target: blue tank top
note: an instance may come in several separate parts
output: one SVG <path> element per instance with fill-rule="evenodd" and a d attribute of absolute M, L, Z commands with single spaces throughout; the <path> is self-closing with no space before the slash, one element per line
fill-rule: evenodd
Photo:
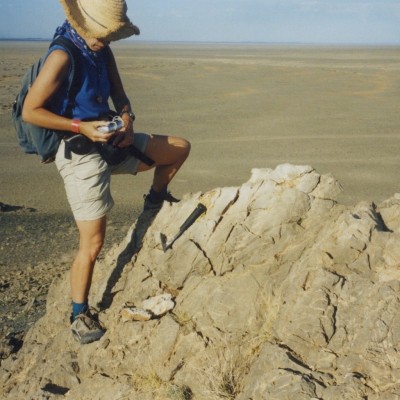
<path fill-rule="evenodd" d="M 72 111 L 73 119 L 87 120 L 88 119 L 95 119 L 101 115 L 108 113 L 110 109 L 108 104 L 108 100 L 110 95 L 110 84 L 106 61 L 105 53 L 103 49 L 97 55 L 95 63 L 89 61 L 83 54 L 80 58 L 79 66 L 81 77 L 81 86 L 77 93 Z M 65 82 L 51 100 L 50 108 L 52 112 L 61 115 L 65 112 L 68 103 L 67 94 L 67 82 Z M 57 45 L 50 47 L 49 54 L 56 49 L 62 50 L 69 54 L 62 46 Z"/>

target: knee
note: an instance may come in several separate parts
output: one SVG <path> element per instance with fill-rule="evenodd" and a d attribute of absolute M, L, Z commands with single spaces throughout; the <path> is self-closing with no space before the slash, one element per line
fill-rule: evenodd
<path fill-rule="evenodd" d="M 104 238 L 99 238 L 95 240 L 91 243 L 91 246 L 90 253 L 94 260 L 96 259 L 100 252 L 103 246 L 104 242 Z"/>
<path fill-rule="evenodd" d="M 183 138 L 179 137 L 172 137 L 172 136 L 167 139 L 168 141 L 168 146 L 166 149 L 169 154 L 170 161 L 175 162 L 179 162 L 181 163 L 185 161 L 188 156 L 190 152 L 191 146 L 190 142 Z"/>
<path fill-rule="evenodd" d="M 179 142 L 179 147 L 181 151 L 182 156 L 185 160 L 187 158 L 190 152 L 191 148 L 191 143 L 185 139 L 181 138 L 179 138 L 180 144 Z"/>
<path fill-rule="evenodd" d="M 80 248 L 81 251 L 84 252 L 91 262 L 95 262 L 103 246 L 104 242 L 104 238 L 100 237 L 96 238 L 93 238 L 89 241 L 85 241 L 85 243 L 81 243 Z"/>

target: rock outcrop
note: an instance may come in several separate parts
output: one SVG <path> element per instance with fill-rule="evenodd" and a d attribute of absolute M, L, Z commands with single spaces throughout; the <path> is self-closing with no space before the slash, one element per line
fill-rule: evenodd
<path fill-rule="evenodd" d="M 188 195 L 178 204 L 164 206 L 157 215 L 141 215 L 128 234 L 125 241 L 111 250 L 104 261 L 96 266 L 90 302 L 100 308 L 100 319 L 108 331 L 100 341 L 84 346 L 77 344 L 71 336 L 68 323 L 70 309 L 68 274 L 52 284 L 47 300 L 47 313 L 28 333 L 23 347 L 15 356 L 2 362 L 0 379 L 4 399 L 41 399 L 64 398 L 84 400 L 107 399 L 235 399 L 239 400 L 284 399 L 399 399 L 400 392 L 400 201 L 396 196 L 378 205 L 362 203 L 349 207 L 335 203 L 341 187 L 331 175 L 319 175 L 312 167 L 285 164 L 273 169 L 254 169 L 248 182 L 239 187 L 219 188 L 204 194 Z M 167 299 L 169 306 L 147 320 L 137 321 L 124 317 L 123 309 L 128 304 L 143 309 L 143 302 L 151 297 Z M 160 241 L 161 232 L 171 239 L 199 201 L 206 205 L 207 211 L 174 244 L 172 250 L 163 251 Z"/>

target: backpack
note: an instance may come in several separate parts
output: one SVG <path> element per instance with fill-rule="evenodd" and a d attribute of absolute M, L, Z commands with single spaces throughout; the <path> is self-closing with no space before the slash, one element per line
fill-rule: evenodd
<path fill-rule="evenodd" d="M 22 120 L 22 110 L 25 98 L 32 84 L 38 75 L 49 53 L 47 53 L 28 69 L 21 82 L 21 88 L 13 104 L 11 115 L 14 127 L 16 131 L 19 144 L 23 151 L 28 154 L 38 154 L 42 163 L 49 163 L 54 161 L 61 140 L 67 132 L 52 130 L 27 123 Z M 80 87 L 80 80 L 78 74 L 79 68 L 77 68 L 79 51 L 71 41 L 64 37 L 59 36 L 52 41 L 49 48 L 54 45 L 59 45 L 66 49 L 70 56 L 71 64 L 70 73 L 68 79 L 67 93 L 68 99 L 66 110 L 63 115 L 67 117 L 72 117 L 72 109 L 75 101 L 75 97 Z"/>

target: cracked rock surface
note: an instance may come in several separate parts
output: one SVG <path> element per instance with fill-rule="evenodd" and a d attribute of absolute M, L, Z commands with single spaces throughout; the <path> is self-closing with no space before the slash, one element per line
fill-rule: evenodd
<path fill-rule="evenodd" d="M 334 201 L 342 188 L 332 176 L 318 174 L 312 167 L 283 164 L 274 169 L 254 169 L 249 180 L 239 187 L 218 188 L 210 192 L 187 195 L 180 203 L 164 206 L 158 214 L 141 214 L 122 243 L 116 245 L 96 267 L 90 302 L 100 308 L 99 318 L 108 330 L 100 341 L 82 347 L 73 341 L 69 328 L 69 288 L 68 273 L 52 285 L 48 294 L 46 315 L 32 327 L 21 350 L 1 363 L 0 380 L 4 399 L 184 399 L 297 399 L 398 399 L 400 395 L 400 201 L 396 196 L 378 205 L 361 203 L 347 208 Z M 125 321 L 119 311 L 127 303 L 139 305 L 148 298 L 162 295 L 172 298 L 176 307 L 159 317 L 144 321 Z M 207 210 L 174 244 L 172 249 L 164 252 L 160 240 L 160 233 L 171 239 L 199 202 L 206 204 Z"/>

